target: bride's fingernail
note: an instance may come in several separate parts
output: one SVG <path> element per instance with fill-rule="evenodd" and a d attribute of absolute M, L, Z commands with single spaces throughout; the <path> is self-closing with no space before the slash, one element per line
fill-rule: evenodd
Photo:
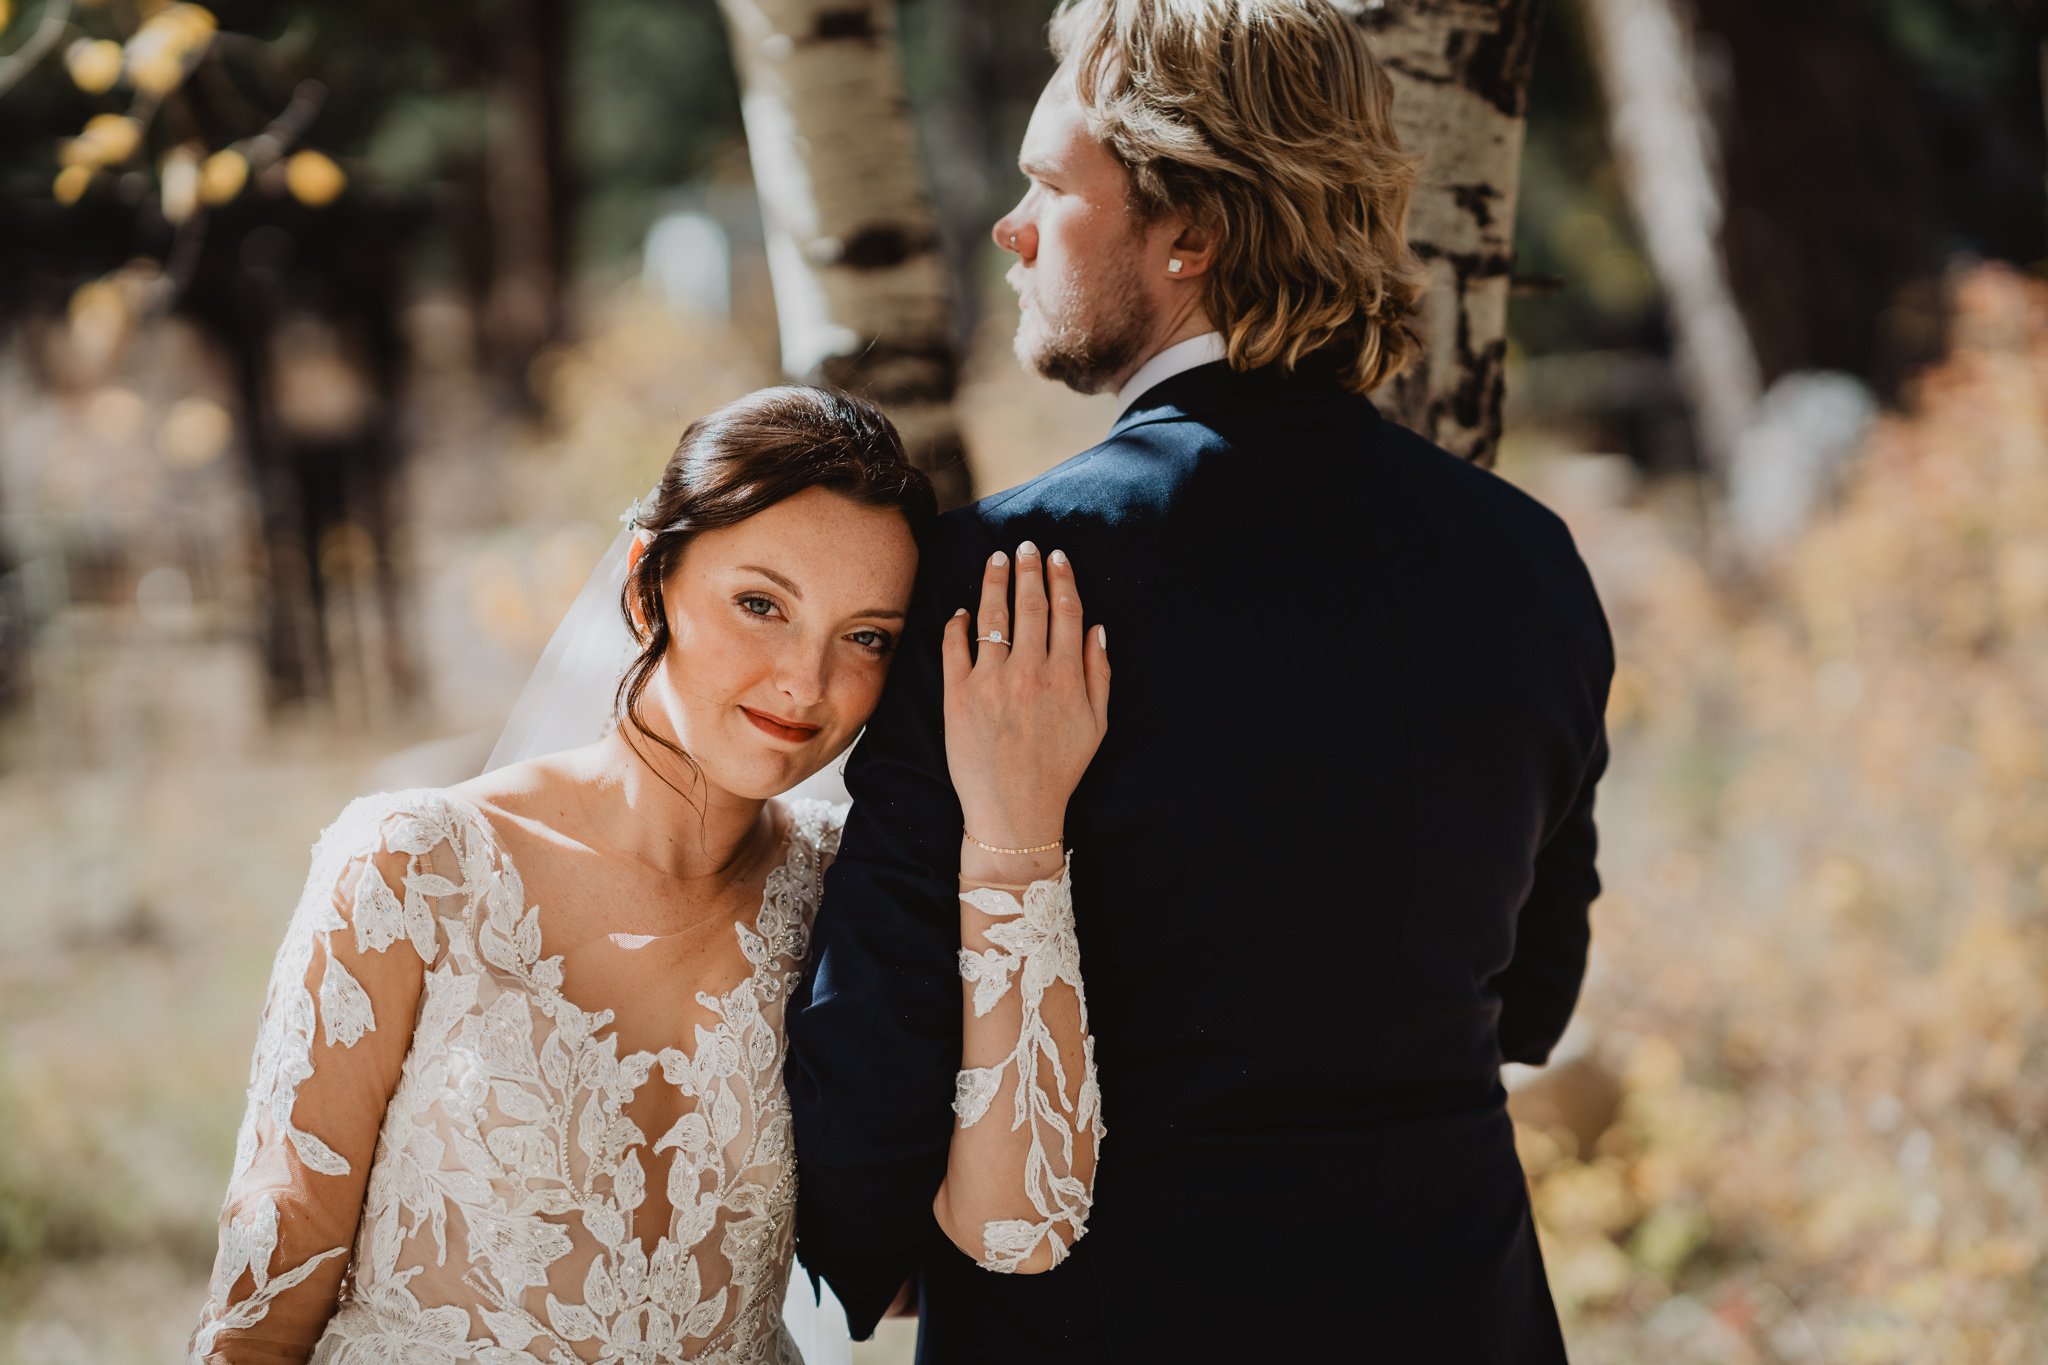
<path fill-rule="evenodd" d="M 1064 568 L 1068 566 L 1068 559 L 1062 550 L 1055 549 L 1049 556 L 1050 561 L 1053 565 Z"/>
<path fill-rule="evenodd" d="M 1107 649 L 1107 632 L 1106 625 L 1102 625 L 1097 628 L 1098 637 L 1102 650 L 1106 655 Z"/>
<path fill-rule="evenodd" d="M 963 607 L 956 610 L 954 617 L 956 618 L 968 615 L 968 609 Z"/>
<path fill-rule="evenodd" d="M 1004 552 L 998 550 L 990 558 L 990 564 L 994 566 L 1000 567 L 1007 564 L 1008 560 Z"/>
<path fill-rule="evenodd" d="M 1034 556 L 1038 554 L 1037 548 L 1033 542 L 1027 540 L 1019 545 L 1018 554 L 1020 558 Z"/>

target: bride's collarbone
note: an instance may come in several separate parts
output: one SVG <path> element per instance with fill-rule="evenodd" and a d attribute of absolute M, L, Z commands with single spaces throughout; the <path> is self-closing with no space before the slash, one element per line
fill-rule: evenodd
<path fill-rule="evenodd" d="M 501 852 L 520 878 L 523 904 L 538 911 L 539 956 L 562 958 L 561 994 L 573 1007 L 588 1013 L 612 1011 L 623 1049 L 634 1052 L 690 1043 L 698 1026 L 713 1026 L 716 1017 L 697 1001 L 699 994 L 720 998 L 751 977 L 753 968 L 742 950 L 736 926 L 753 926 L 776 858 L 751 857 L 732 878 L 680 880 L 641 860 L 607 853 L 584 842 L 539 830 L 508 831 L 497 821 Z"/>
<path fill-rule="evenodd" d="M 717 927 L 729 937 L 731 924 L 750 918 L 761 901 L 769 874 L 780 863 L 789 835 L 787 816 L 771 806 L 756 836 L 731 864 L 694 875 L 680 874 L 603 836 L 602 832 L 577 828 L 521 808 L 526 802 L 479 802 L 501 856 L 520 876 L 525 904 L 540 907 L 543 935 L 551 926 L 579 941 L 594 934 L 660 939 L 694 935 Z"/>

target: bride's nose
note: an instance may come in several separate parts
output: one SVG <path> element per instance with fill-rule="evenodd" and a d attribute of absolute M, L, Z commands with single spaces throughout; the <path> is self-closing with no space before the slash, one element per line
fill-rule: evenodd
<path fill-rule="evenodd" d="M 794 707 L 806 708 L 818 705 L 826 695 L 827 670 L 824 650 L 792 646 L 778 661 L 775 684 Z"/>

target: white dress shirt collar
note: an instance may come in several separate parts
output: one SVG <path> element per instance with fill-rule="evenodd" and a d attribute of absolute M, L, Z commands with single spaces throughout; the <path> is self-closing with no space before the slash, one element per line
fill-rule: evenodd
<path fill-rule="evenodd" d="M 1118 391 L 1119 416 L 1128 411 L 1134 401 L 1157 384 L 1195 367 L 1225 359 L 1226 353 L 1225 342 L 1220 332 L 1213 330 L 1166 347 L 1146 361 Z"/>

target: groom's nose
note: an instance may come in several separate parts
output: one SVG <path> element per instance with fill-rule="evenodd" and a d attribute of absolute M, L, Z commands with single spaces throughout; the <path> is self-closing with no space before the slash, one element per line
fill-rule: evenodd
<path fill-rule="evenodd" d="M 1012 210 L 997 221 L 992 230 L 993 241 L 1001 248 L 1015 253 L 1026 262 L 1036 257 L 1036 228 Z"/>

